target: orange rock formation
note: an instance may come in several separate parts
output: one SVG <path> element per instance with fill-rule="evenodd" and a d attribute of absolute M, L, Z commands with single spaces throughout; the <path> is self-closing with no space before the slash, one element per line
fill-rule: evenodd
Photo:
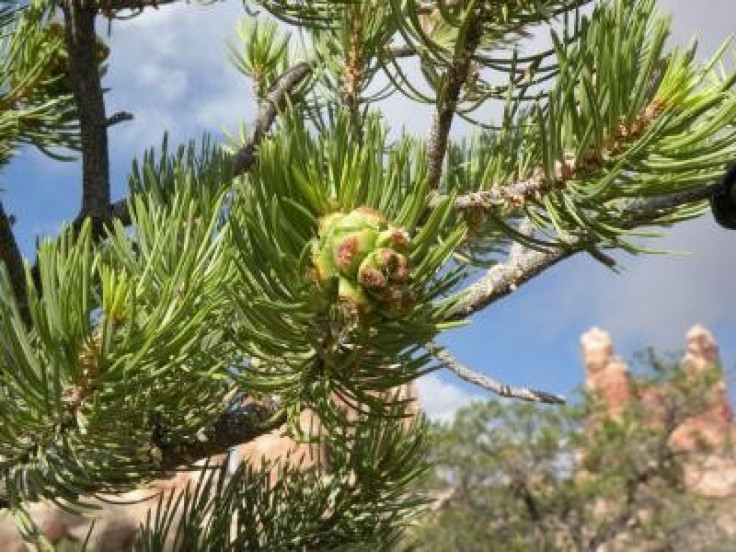
<path fill-rule="evenodd" d="M 728 401 L 725 382 L 722 374 L 717 343 L 710 332 L 702 326 L 696 325 L 686 333 L 686 353 L 681 363 L 681 368 L 687 377 L 692 376 L 694 380 L 707 369 L 715 367 L 720 376 L 707 387 L 702 407 L 697 413 L 683 420 L 671 434 L 668 444 L 676 451 L 692 455 L 686 465 L 685 479 L 690 488 L 704 496 L 717 497 L 736 496 L 736 461 L 728 448 L 736 438 L 732 411 Z M 586 389 L 603 403 L 605 415 L 617 418 L 632 401 L 638 401 L 646 406 L 653 424 L 659 423 L 663 411 L 661 390 L 654 388 L 636 389 L 627 365 L 615 355 L 612 341 L 609 334 L 597 328 L 593 328 L 581 337 L 583 360 L 586 370 Z"/>

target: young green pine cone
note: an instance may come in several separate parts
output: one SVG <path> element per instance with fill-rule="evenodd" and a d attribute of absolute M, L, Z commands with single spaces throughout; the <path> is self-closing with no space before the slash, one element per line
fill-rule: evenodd
<path fill-rule="evenodd" d="M 360 207 L 348 213 L 332 213 L 321 218 L 318 222 L 318 237 L 312 242 L 312 277 L 327 295 L 337 292 L 336 299 L 349 304 L 360 314 L 376 312 L 391 316 L 405 311 L 407 303 L 413 303 L 413 296 L 409 288 L 410 278 L 410 263 L 409 258 L 410 240 L 406 231 L 388 223 L 380 213 L 369 207 Z"/>

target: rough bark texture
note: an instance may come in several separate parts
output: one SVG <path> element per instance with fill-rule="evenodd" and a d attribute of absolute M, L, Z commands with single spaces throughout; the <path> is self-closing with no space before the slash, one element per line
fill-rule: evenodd
<path fill-rule="evenodd" d="M 30 314 L 28 310 L 25 271 L 23 259 L 12 230 L 12 217 L 5 212 L 2 203 L 0 203 L 0 264 L 4 264 L 12 287 L 18 309 L 25 323 L 30 325 Z"/>
<path fill-rule="evenodd" d="M 107 129 L 108 125 L 101 82 L 98 55 L 98 39 L 95 30 L 95 21 L 98 9 L 95 2 L 86 2 L 82 0 L 70 0 L 61 4 L 66 25 L 66 43 L 69 53 L 69 74 L 74 94 L 80 125 L 82 153 L 82 203 L 78 221 L 88 217 L 92 219 L 94 235 L 100 235 L 105 224 L 109 218 L 110 192 L 109 158 Z"/>

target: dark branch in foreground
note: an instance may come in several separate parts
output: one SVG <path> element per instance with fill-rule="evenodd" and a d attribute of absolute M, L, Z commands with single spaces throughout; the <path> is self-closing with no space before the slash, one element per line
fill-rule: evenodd
<path fill-rule="evenodd" d="M 433 343 L 428 343 L 425 348 L 432 354 L 448 369 L 464 380 L 503 397 L 548 404 L 565 404 L 564 397 L 547 392 L 525 388 L 513 387 L 495 380 L 483 374 L 475 372 L 457 360 L 445 350 Z"/>
<path fill-rule="evenodd" d="M 82 159 L 82 204 L 77 220 L 92 219 L 94 236 L 101 236 L 109 217 L 110 189 L 108 140 L 107 132 L 108 122 L 105 112 L 105 107 L 98 58 L 98 41 L 95 26 L 97 11 L 96 3 L 79 0 L 68 0 L 60 4 L 64 15 L 67 47 L 69 54 L 69 75 L 73 90 L 80 124 Z"/>
<path fill-rule="evenodd" d="M 179 0 L 100 0 L 99 4 L 101 13 L 107 17 L 114 18 L 117 14 L 114 12 L 125 10 L 132 10 L 138 12 L 143 10 L 146 8 L 157 8 L 160 6 L 175 3 Z"/>
<path fill-rule="evenodd" d="M 26 280 L 23 259 L 12 230 L 12 218 L 5 213 L 2 203 L 0 203 L 0 262 L 4 263 L 7 271 L 19 311 L 24 322 L 28 325 L 30 324 L 30 314 L 28 309 L 27 298 Z"/>
<path fill-rule="evenodd" d="M 161 472 L 170 472 L 178 468 L 189 466 L 199 460 L 227 452 L 235 446 L 251 441 L 276 429 L 285 423 L 285 415 L 275 406 L 266 406 L 259 404 L 249 404 L 224 412 L 211 426 L 203 429 L 195 440 L 174 444 L 161 442 L 153 444 L 161 450 Z M 4 488 L 0 487 L 0 510 L 10 508 L 10 501 Z M 86 493 L 91 494 L 103 487 L 104 481 L 99 488 L 87 487 L 81 490 Z M 109 492 L 109 488 L 105 487 L 105 492 Z"/>
<path fill-rule="evenodd" d="M 200 432 L 197 439 L 187 442 L 174 444 L 156 443 L 162 451 L 162 467 L 164 471 L 169 471 L 181 466 L 187 465 L 212 456 L 223 453 L 236 446 L 253 440 L 278 428 L 286 422 L 285 414 L 277 410 L 275 406 L 267 406 L 259 404 L 246 404 L 223 414 L 209 427 Z"/>
<path fill-rule="evenodd" d="M 106 121 L 106 126 L 109 127 L 119 124 L 123 122 L 133 120 L 135 115 L 125 111 L 121 111 L 116 113 L 109 117 Z"/>

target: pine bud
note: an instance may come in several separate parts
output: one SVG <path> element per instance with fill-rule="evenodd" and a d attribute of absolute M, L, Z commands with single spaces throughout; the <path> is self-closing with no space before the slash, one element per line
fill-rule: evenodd
<path fill-rule="evenodd" d="M 406 311 L 408 304 L 413 304 L 413 296 L 407 285 L 410 280 L 410 262 L 408 256 L 410 242 L 408 234 L 401 228 L 388 224 L 381 214 L 369 207 L 360 207 L 348 213 L 335 212 L 318 219 L 318 236 L 312 241 L 312 276 L 327 298 L 336 298 L 361 315 L 376 311 L 391 317 Z"/>
<path fill-rule="evenodd" d="M 394 227 L 389 227 L 389 229 L 380 232 L 376 241 L 376 247 L 381 247 L 390 248 L 400 253 L 404 254 L 408 254 L 410 240 L 406 231 L 402 229 Z"/>
<path fill-rule="evenodd" d="M 376 233 L 373 229 L 368 228 L 345 235 L 336 242 L 334 248 L 334 259 L 335 265 L 340 273 L 344 276 L 351 278 L 355 278 L 361 263 L 364 259 L 373 249 L 375 245 Z"/>

